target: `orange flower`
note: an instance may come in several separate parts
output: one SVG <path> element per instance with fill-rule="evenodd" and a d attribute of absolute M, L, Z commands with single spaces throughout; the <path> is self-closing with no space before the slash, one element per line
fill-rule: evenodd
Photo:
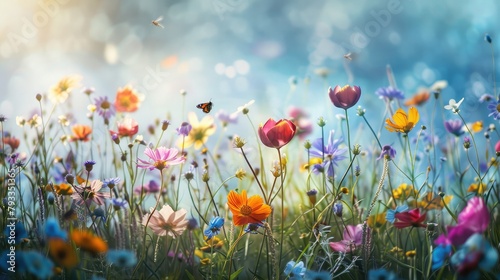
<path fill-rule="evenodd" d="M 53 187 L 55 191 L 58 195 L 72 195 L 73 193 L 73 189 L 71 185 L 64 183 L 62 183 L 58 185 L 53 185 Z"/>
<path fill-rule="evenodd" d="M 12 152 L 16 150 L 19 146 L 20 144 L 20 140 L 14 137 L 7 137 L 3 138 L 3 143 L 10 146 Z"/>
<path fill-rule="evenodd" d="M 413 96 L 405 101 L 404 104 L 406 106 L 419 106 L 424 104 L 429 99 L 430 95 L 429 91 L 426 89 L 425 89 L 418 92 Z"/>
<path fill-rule="evenodd" d="M 72 245 L 59 238 L 50 238 L 48 244 L 50 257 L 51 256 L 57 264 L 63 267 L 71 269 L 77 265 L 79 261 L 76 253 Z"/>
<path fill-rule="evenodd" d="M 263 199 L 257 195 L 247 198 L 247 194 L 244 189 L 240 195 L 234 191 L 230 191 L 227 197 L 228 201 L 228 205 L 230 209 L 233 214 L 233 222 L 236 226 L 249 224 L 250 223 L 260 223 L 268 217 L 272 211 L 270 206 L 264 203 Z"/>
<path fill-rule="evenodd" d="M 73 134 L 72 140 L 75 141 L 82 141 L 86 142 L 90 140 L 89 137 L 89 136 L 92 132 L 92 128 L 90 126 L 77 124 L 72 127 L 72 131 L 74 135 Z"/>
<path fill-rule="evenodd" d="M 419 120 L 419 114 L 418 110 L 414 107 L 410 107 L 408 113 L 404 112 L 400 107 L 393 116 L 393 120 L 389 119 L 386 119 L 386 125 L 387 123 L 386 129 L 392 132 L 396 132 L 407 133 L 411 131 Z"/>
<path fill-rule="evenodd" d="M 442 197 L 440 195 L 436 195 L 432 192 L 428 192 L 419 202 L 418 200 L 417 206 L 420 208 L 427 210 L 439 209 L 439 210 L 443 209 L 445 204 L 448 206 L 454 196 L 450 195 Z"/>
<path fill-rule="evenodd" d="M 386 219 L 386 213 L 384 210 L 384 212 L 377 214 L 376 214 L 369 216 L 367 223 L 370 228 L 379 228 L 385 225 L 387 220 Z"/>
<path fill-rule="evenodd" d="M 137 111 L 138 108 L 141 100 L 138 94 L 135 89 L 134 89 L 129 85 L 122 88 L 118 89 L 116 97 L 115 102 L 114 104 L 117 112 L 133 112 Z"/>
<path fill-rule="evenodd" d="M 107 252 L 108 248 L 107 244 L 104 240 L 97 236 L 93 235 L 90 231 L 84 230 L 73 230 L 71 233 L 71 238 L 74 242 L 77 247 L 79 247 L 83 250 L 91 253 L 95 255 Z"/>

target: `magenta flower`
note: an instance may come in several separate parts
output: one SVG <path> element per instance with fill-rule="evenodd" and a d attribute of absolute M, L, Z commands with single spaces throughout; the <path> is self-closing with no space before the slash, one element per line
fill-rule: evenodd
<path fill-rule="evenodd" d="M 338 84 L 333 90 L 329 87 L 329 96 L 332 102 L 336 107 L 344 109 L 348 109 L 356 104 L 360 98 L 361 94 L 361 90 L 359 86 L 351 86 L 347 85 L 341 88 Z"/>
<path fill-rule="evenodd" d="M 297 107 L 291 107 L 288 112 L 289 117 L 290 116 L 291 120 L 296 126 L 297 127 L 297 131 L 296 135 L 302 140 L 307 136 L 312 133 L 313 129 L 313 123 L 309 120 L 309 116 L 308 113 L 301 109 Z"/>
<path fill-rule="evenodd" d="M 161 171 L 166 168 L 172 165 L 182 164 L 185 160 L 185 157 L 183 156 L 178 157 L 178 150 L 174 148 L 159 147 L 154 150 L 148 147 L 144 152 L 149 158 L 149 160 L 138 159 L 137 167 L 151 170 L 156 169 Z"/>
<path fill-rule="evenodd" d="M 451 244 L 455 246 L 462 245 L 471 236 L 476 233 L 483 233 L 488 227 L 490 220 L 490 215 L 487 207 L 483 199 L 479 197 L 474 197 L 469 200 L 467 205 L 458 216 L 458 222 L 456 226 L 447 226 L 447 234 L 442 234 L 435 240 L 435 244 L 439 245 L 440 244 L 446 245 Z"/>
<path fill-rule="evenodd" d="M 497 154 L 500 153 L 500 139 L 495 145 L 495 151 Z"/>
<path fill-rule="evenodd" d="M 138 186 L 134 188 L 134 192 L 138 194 L 145 193 L 145 194 L 152 193 L 156 193 L 160 191 L 160 185 L 154 180 L 150 180 L 149 183 L 145 184 L 141 186 Z"/>
<path fill-rule="evenodd" d="M 363 229 L 361 224 L 356 225 L 347 225 L 343 233 L 343 240 L 336 242 L 330 242 L 330 246 L 333 251 L 344 252 L 352 252 L 362 244 Z"/>
<path fill-rule="evenodd" d="M 426 227 L 426 225 L 422 223 L 425 221 L 426 217 L 426 213 L 421 214 L 419 208 L 415 208 L 407 212 L 404 212 L 395 214 L 395 218 L 399 220 L 396 222 L 394 222 L 394 226 L 399 229 L 412 226 L 413 227 Z"/>

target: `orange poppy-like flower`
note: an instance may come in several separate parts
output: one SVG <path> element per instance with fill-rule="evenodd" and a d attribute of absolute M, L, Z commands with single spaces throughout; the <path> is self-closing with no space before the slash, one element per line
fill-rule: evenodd
<path fill-rule="evenodd" d="M 272 210 L 270 206 L 264 203 L 263 199 L 257 195 L 247 198 L 247 194 L 244 189 L 240 195 L 234 191 L 230 191 L 227 197 L 228 201 L 228 205 L 230 209 L 233 214 L 233 222 L 236 226 L 249 224 L 250 223 L 256 223 L 260 224 L 269 216 Z"/>
<path fill-rule="evenodd" d="M 53 185 L 53 187 L 55 191 L 58 195 L 72 195 L 73 193 L 73 189 L 71 185 L 64 183 L 62 183 L 58 185 Z M 49 190 L 52 191 L 52 189 Z"/>
<path fill-rule="evenodd" d="M 426 102 L 427 102 L 430 97 L 430 92 L 426 89 L 425 89 L 418 92 L 410 98 L 405 101 L 404 104 L 406 106 L 418 106 L 422 105 Z"/>
<path fill-rule="evenodd" d="M 3 143 L 10 146 L 11 150 L 14 151 L 18 148 L 20 144 L 20 140 L 14 137 L 7 137 L 3 138 Z"/>
<path fill-rule="evenodd" d="M 107 243 L 102 239 L 89 231 L 85 230 L 73 230 L 71 233 L 71 238 L 77 247 L 78 247 L 82 250 L 86 251 L 95 255 L 107 252 L 108 248 Z"/>
<path fill-rule="evenodd" d="M 56 263 L 61 266 L 70 269 L 76 266 L 79 262 L 78 257 L 72 245 L 62 239 L 58 238 L 50 238 L 48 244 L 49 254 Z"/>
<path fill-rule="evenodd" d="M 77 124 L 72 127 L 73 136 L 72 137 L 73 142 L 74 141 L 81 141 L 86 142 L 90 140 L 90 138 L 89 137 L 92 132 L 92 128 L 90 126 Z"/>
<path fill-rule="evenodd" d="M 139 105 L 141 101 L 141 99 L 135 89 L 128 85 L 123 88 L 119 88 L 117 92 L 116 98 L 114 104 L 117 112 L 136 112 L 139 107 Z"/>
<path fill-rule="evenodd" d="M 419 114 L 418 110 L 414 107 L 410 107 L 408 113 L 408 114 L 400 108 L 397 110 L 393 116 L 393 120 L 389 119 L 386 119 L 386 125 L 387 123 L 386 129 L 392 132 L 396 132 L 407 133 L 411 131 L 419 120 Z"/>

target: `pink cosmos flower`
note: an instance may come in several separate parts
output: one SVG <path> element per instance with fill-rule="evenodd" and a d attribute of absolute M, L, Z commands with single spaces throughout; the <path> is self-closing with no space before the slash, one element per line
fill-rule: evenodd
<path fill-rule="evenodd" d="M 361 88 L 358 86 L 352 86 L 346 85 L 342 88 L 338 85 L 333 89 L 329 87 L 329 95 L 330 99 L 334 105 L 339 108 L 346 109 L 350 108 L 356 104 L 360 98 L 361 94 Z"/>
<path fill-rule="evenodd" d="M 143 215 L 142 224 L 151 228 L 154 233 L 160 236 L 164 236 L 168 235 L 174 238 L 174 239 L 182 234 L 186 228 L 188 223 L 188 219 L 185 219 L 187 212 L 184 208 L 177 211 L 175 211 L 168 205 L 164 205 L 162 209 L 158 211 L 154 211 L 153 207 L 149 211 L 153 212 L 152 217 L 149 213 L 144 216 Z"/>
<path fill-rule="evenodd" d="M 81 205 L 85 203 L 89 205 L 94 201 L 97 205 L 101 205 L 105 204 L 105 200 L 111 196 L 109 192 L 101 192 L 101 189 L 104 183 L 99 180 L 94 180 L 87 186 L 85 182 L 80 185 L 73 187 L 73 193 L 71 196 L 74 200 L 77 205 Z"/>
<path fill-rule="evenodd" d="M 110 134 L 112 135 L 116 134 L 120 136 L 120 137 L 125 136 L 131 137 L 131 136 L 135 135 L 138 131 L 138 122 L 131 118 L 126 118 L 121 121 L 122 122 L 117 122 L 118 130 L 118 132 L 117 132 L 110 130 Z"/>
<path fill-rule="evenodd" d="M 182 164 L 185 160 L 184 156 L 177 157 L 179 151 L 175 148 L 158 147 L 157 149 L 152 149 L 148 147 L 144 152 L 149 158 L 149 160 L 138 159 L 137 167 L 151 170 L 156 169 L 161 171 L 166 168 L 172 165 Z"/>
<path fill-rule="evenodd" d="M 399 220 L 396 222 L 394 222 L 394 226 L 399 229 L 400 229 L 411 226 L 414 227 L 424 227 L 425 229 L 426 225 L 422 223 L 425 221 L 426 217 L 426 213 L 421 214 L 419 208 L 415 208 L 407 212 L 403 212 L 395 214 L 395 218 Z"/>
<path fill-rule="evenodd" d="M 343 233 L 343 240 L 336 242 L 330 242 L 330 246 L 333 251 L 344 252 L 351 252 L 358 248 L 362 243 L 363 228 L 361 224 L 356 225 L 347 225 Z"/>
<path fill-rule="evenodd" d="M 458 216 L 458 222 L 456 226 L 447 226 L 447 234 L 442 234 L 435 240 L 435 244 L 439 245 L 440 244 L 447 245 L 451 244 L 457 246 L 464 244 L 470 236 L 476 233 L 483 233 L 488 227 L 490 220 L 490 215 L 487 207 L 484 201 L 481 197 L 474 197 L 468 201 L 467 205 Z"/>

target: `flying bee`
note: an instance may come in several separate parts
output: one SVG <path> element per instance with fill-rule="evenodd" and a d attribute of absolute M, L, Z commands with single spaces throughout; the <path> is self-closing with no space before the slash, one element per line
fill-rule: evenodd
<path fill-rule="evenodd" d="M 158 27 L 164 28 L 164 26 L 160 23 L 163 19 L 163 16 L 159 16 L 158 18 L 152 21 L 152 24 Z"/>
<path fill-rule="evenodd" d="M 350 52 L 348 53 L 343 55 L 344 58 L 348 60 L 352 60 L 353 58 L 352 57 L 352 53 Z"/>

